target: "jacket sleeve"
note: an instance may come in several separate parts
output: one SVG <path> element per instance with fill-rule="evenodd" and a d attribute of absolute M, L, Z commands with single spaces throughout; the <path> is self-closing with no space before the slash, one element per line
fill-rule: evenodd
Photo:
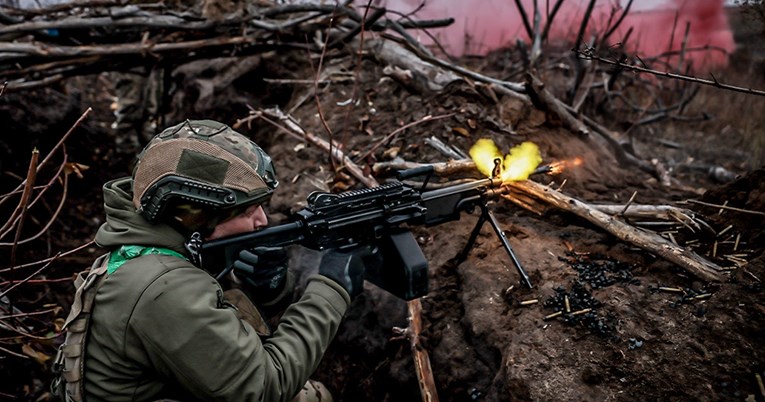
<path fill-rule="evenodd" d="M 153 367 L 159 374 L 175 381 L 199 398 L 208 400 L 267 401 L 289 401 L 302 387 L 316 368 L 336 332 L 350 301 L 346 292 L 330 280 L 321 276 L 312 277 L 301 299 L 286 310 L 273 336 L 262 342 L 250 325 L 236 318 L 236 312 L 222 303 L 222 291 L 214 279 L 201 270 L 191 267 L 174 269 L 159 277 L 149 285 L 137 304 L 129 322 L 127 337 L 133 336 L 137 338 Z"/>

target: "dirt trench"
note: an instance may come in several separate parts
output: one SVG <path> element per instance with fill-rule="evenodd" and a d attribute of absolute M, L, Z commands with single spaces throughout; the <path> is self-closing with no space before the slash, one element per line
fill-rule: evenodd
<path fill-rule="evenodd" d="M 765 307 L 760 279 L 764 279 L 762 216 L 695 205 L 688 206 L 707 218 L 717 232 L 732 224 L 744 240 L 752 259 L 722 284 L 701 283 L 671 264 L 621 242 L 577 217 L 551 209 L 539 216 L 500 201 L 491 206 L 535 287 L 527 290 L 490 228 L 484 228 L 466 262 L 455 262 L 477 218 L 473 215 L 433 228 L 415 228 L 415 233 L 430 263 L 430 293 L 423 300 L 423 348 L 428 351 L 441 401 L 524 401 L 741 400 L 757 393 L 754 374 L 765 370 Z M 690 177 L 693 185 L 666 189 L 653 177 L 633 168 L 623 168 L 593 143 L 567 132 L 542 112 L 522 107 L 510 100 L 493 101 L 466 83 L 455 86 L 440 94 L 414 94 L 391 79 L 381 80 L 381 66 L 364 60 L 359 83 L 335 83 L 320 94 L 321 107 L 334 136 L 356 158 L 398 127 L 430 115 L 456 113 L 447 119 L 423 123 L 401 133 L 360 164 L 386 159 L 385 152 L 398 146 L 398 156 L 410 161 L 439 162 L 446 159 L 423 142 L 432 134 L 464 151 L 480 137 L 491 137 L 504 149 L 527 139 L 538 144 L 545 162 L 576 157 L 584 158 L 583 166 L 554 177 L 541 176 L 534 179 L 558 187 L 565 181 L 564 192 L 588 202 L 625 202 L 638 190 L 640 203 L 668 203 L 699 196 L 698 188 L 709 188 L 700 199 L 711 204 L 724 204 L 752 211 L 765 212 L 765 172 L 755 169 L 725 187 L 709 182 L 704 176 Z M 51 235 L 51 249 L 69 249 L 88 240 L 101 221 L 100 183 L 129 172 L 130 155 L 115 150 L 108 91 L 94 92 L 84 80 L 59 89 L 54 98 L 45 90 L 27 98 L 2 98 L 4 117 L 15 123 L 15 131 L 33 134 L 4 143 L 12 151 L 4 155 L 4 168 L 24 166 L 27 156 L 15 151 L 28 142 L 50 146 L 79 109 L 93 105 L 94 113 L 71 143 L 72 158 L 92 168 L 75 184 L 68 208 Z M 354 301 L 337 336 L 313 378 L 323 381 L 339 400 L 422 401 L 408 344 L 391 329 L 408 325 L 405 303 L 367 284 L 367 292 Z M 325 151 L 283 135 L 263 121 L 242 129 L 271 153 L 283 184 L 267 211 L 276 224 L 300 207 L 309 191 L 347 188 L 357 183 L 344 174 L 334 175 Z M 277 88 L 252 76 L 229 89 L 254 106 L 295 107 L 294 116 L 311 132 L 326 136 L 308 87 Z M 2 370 L 20 386 L 31 383 L 29 395 L 41 396 L 48 380 L 46 368 L 15 361 Z M 233 112 L 228 103 L 199 110 L 173 109 L 170 119 L 214 116 L 232 125 L 247 109 Z M 56 273 L 74 272 L 99 252 L 94 247 L 56 267 Z M 67 110 L 39 126 L 29 124 L 41 110 Z M 56 302 L 65 306 L 70 284 L 50 286 Z M 571 311 L 585 313 L 546 318 L 562 306 L 561 298 L 568 298 Z M 309 67 L 302 63 L 286 69 L 288 78 L 303 78 Z M 724 153 L 726 140 L 709 133 L 711 148 Z M 350 109 L 342 106 L 356 92 L 363 106 Z M 296 258 L 315 265 L 315 256 L 297 251 Z M 59 99 L 47 108 L 39 107 L 41 99 Z M 698 243 L 709 250 L 714 238 L 705 237 Z M 24 296 L 29 303 L 44 297 L 37 293 Z M 689 129 L 688 137 L 673 140 L 695 142 Z M 261 67 L 263 72 L 276 71 L 272 65 Z M 12 369 L 20 365 L 28 369 L 22 373 Z M 661 288 L 682 289 L 669 293 Z M 261 94 L 273 94 L 266 102 Z M 653 154 L 661 158 L 661 147 Z"/>

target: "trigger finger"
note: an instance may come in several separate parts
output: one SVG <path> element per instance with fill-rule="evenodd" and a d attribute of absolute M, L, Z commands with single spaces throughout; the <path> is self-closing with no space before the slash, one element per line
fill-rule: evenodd
<path fill-rule="evenodd" d="M 261 246 L 253 249 L 253 252 L 259 255 L 267 255 L 272 258 L 277 257 L 281 257 L 287 255 L 283 247 L 273 247 Z"/>
<path fill-rule="evenodd" d="M 259 255 L 248 250 L 242 250 L 239 254 L 239 260 L 243 261 L 251 265 L 257 265 L 259 261 Z"/>
<path fill-rule="evenodd" d="M 246 275 L 252 275 L 255 271 L 253 266 L 238 260 L 234 262 L 234 270 L 245 274 Z"/>

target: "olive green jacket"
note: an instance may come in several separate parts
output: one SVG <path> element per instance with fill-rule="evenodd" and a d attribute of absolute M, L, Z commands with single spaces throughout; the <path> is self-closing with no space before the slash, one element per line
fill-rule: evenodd
<path fill-rule="evenodd" d="M 167 398 L 183 400 L 288 401 L 298 392 L 318 365 L 322 356 L 335 334 L 350 301 L 347 292 L 334 282 L 320 275 L 312 277 L 302 297 L 285 311 L 271 337 L 261 340 L 249 324 L 237 318 L 236 311 L 223 301 L 221 288 L 214 278 L 184 259 L 167 255 L 145 255 L 129 261 L 106 278 L 97 293 L 86 346 L 84 382 L 85 396 L 88 401 L 140 401 Z M 185 254 L 182 236 L 168 226 L 150 224 L 137 214 L 131 202 L 130 179 L 118 179 L 103 186 L 107 221 L 96 234 L 96 243 L 110 250 L 126 244 L 165 247 Z"/>

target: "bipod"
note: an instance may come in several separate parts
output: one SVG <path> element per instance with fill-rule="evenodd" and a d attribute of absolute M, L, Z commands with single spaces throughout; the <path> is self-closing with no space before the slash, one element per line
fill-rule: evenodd
<path fill-rule="evenodd" d="M 464 262 L 473 246 L 485 222 L 488 221 L 494 230 L 518 271 L 527 287 L 531 289 L 532 285 L 528 276 L 513 251 L 506 236 L 500 227 L 498 222 L 492 211 L 490 211 L 486 202 L 480 204 L 481 210 L 481 214 L 473 230 L 465 247 L 458 257 L 458 263 Z"/>

